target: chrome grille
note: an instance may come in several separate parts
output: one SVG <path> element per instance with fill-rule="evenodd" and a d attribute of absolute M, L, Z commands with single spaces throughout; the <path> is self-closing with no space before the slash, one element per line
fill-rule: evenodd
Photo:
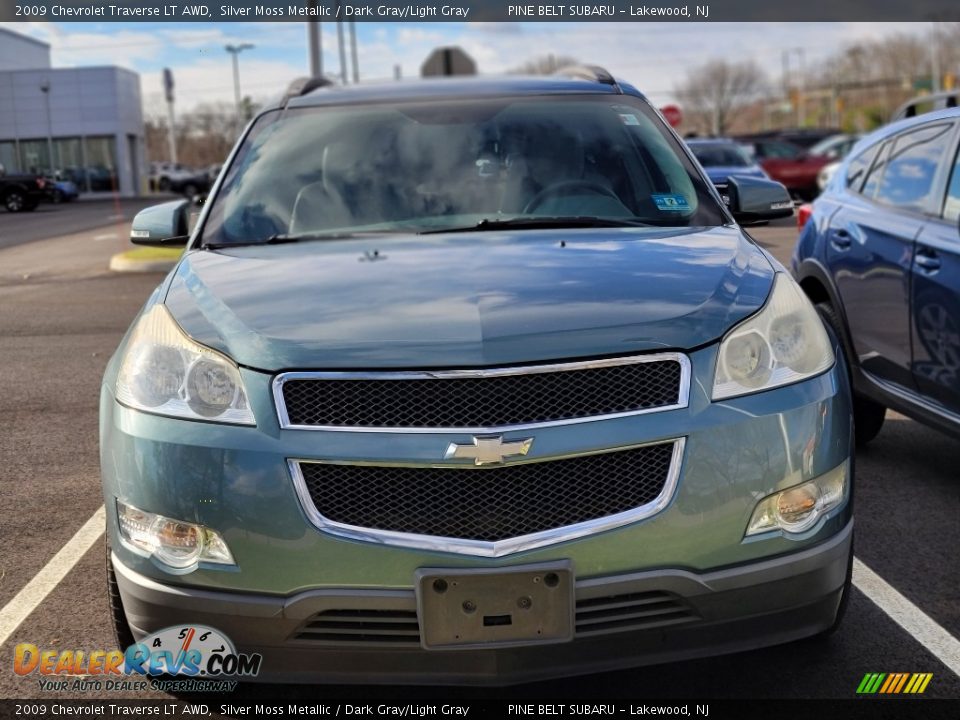
<path fill-rule="evenodd" d="M 609 452 L 578 456 L 565 459 L 518 463 L 491 467 L 456 466 L 444 467 L 378 466 L 301 461 L 295 464 L 302 498 L 324 528 L 336 533 L 346 528 L 362 529 L 374 533 L 392 534 L 390 540 L 399 545 L 423 546 L 394 536 L 458 539 L 471 543 L 496 543 L 513 538 L 534 536 L 615 516 L 619 521 L 610 527 L 633 521 L 658 510 L 667 501 L 678 470 L 682 439 Z M 569 538 L 557 534 L 539 545 Z M 483 554 L 500 555 L 490 546 Z M 582 531 L 577 536 L 608 527 Z"/>
<path fill-rule="evenodd" d="M 645 412 L 685 406 L 690 362 L 681 354 L 655 355 L 545 366 L 480 370 L 361 373 L 350 372 L 284 373 L 275 380 L 275 395 L 282 427 L 327 428 L 454 429 L 466 430 L 534 426 Z"/>

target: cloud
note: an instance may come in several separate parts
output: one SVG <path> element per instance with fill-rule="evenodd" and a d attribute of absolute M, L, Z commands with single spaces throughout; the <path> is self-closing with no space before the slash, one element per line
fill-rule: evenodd
<path fill-rule="evenodd" d="M 234 91 L 232 62 L 227 53 L 214 56 L 202 56 L 197 60 L 185 65 L 170 65 L 174 75 L 176 104 L 178 112 L 188 111 L 200 103 L 234 102 Z M 302 66 L 287 62 L 258 59 L 253 53 L 241 55 L 239 70 L 242 95 L 261 100 L 282 93 L 292 80 L 306 74 Z M 165 113 L 161 72 L 152 72 L 141 75 L 141 87 L 145 112 L 149 115 L 160 115 Z"/>
<path fill-rule="evenodd" d="M 361 78 L 365 81 L 392 79 L 398 64 L 406 77 L 418 75 L 421 64 L 438 45 L 460 45 L 474 57 L 482 74 L 502 73 L 540 55 L 561 54 L 603 66 L 641 89 L 657 104 L 675 101 L 674 88 L 699 66 L 719 58 L 730 60 L 755 59 L 775 84 L 782 70 L 782 54 L 785 49 L 803 47 L 807 68 L 816 66 L 847 44 L 912 30 L 900 24 L 856 23 L 469 23 L 354 23 L 358 37 Z M 177 77 L 178 106 L 185 110 L 201 101 L 233 100 L 232 68 L 223 47 L 228 43 L 251 42 L 257 46 L 239 57 L 243 92 L 259 100 L 282 91 L 289 81 L 308 72 L 306 24 L 302 23 L 238 23 L 130 24 L 46 23 L 3 23 L 10 29 L 50 43 L 55 66 L 118 64 L 141 72 L 145 102 L 160 96 L 160 68 L 170 66 Z M 335 23 L 325 22 L 323 28 L 324 71 L 331 76 L 341 73 Z"/>

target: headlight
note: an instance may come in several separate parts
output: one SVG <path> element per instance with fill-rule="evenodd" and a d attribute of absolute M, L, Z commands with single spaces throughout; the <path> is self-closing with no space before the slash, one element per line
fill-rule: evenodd
<path fill-rule="evenodd" d="M 745 534 L 748 536 L 779 529 L 789 533 L 801 533 L 811 528 L 826 513 L 842 504 L 846 497 L 848 461 L 809 482 L 779 492 L 769 496 L 760 501 L 754 511 Z"/>
<path fill-rule="evenodd" d="M 238 368 L 231 360 L 217 352 L 198 344 L 185 335 L 173 319 L 165 306 L 157 304 L 139 320 L 129 341 L 118 376 L 116 391 L 117 401 L 130 407 L 158 414 L 191 419 L 240 424 L 255 424 Z"/>
<path fill-rule="evenodd" d="M 172 568 L 181 569 L 189 568 L 200 562 L 235 565 L 233 557 L 225 542 L 217 532 L 202 525 L 176 520 L 160 515 L 143 511 L 117 500 L 118 523 L 121 537 L 129 544 Z"/>
<path fill-rule="evenodd" d="M 835 358 L 822 322 L 812 305 L 795 282 L 783 273 L 778 273 L 775 278 L 772 293 L 762 310 L 730 331 L 720 344 L 712 398 L 718 400 L 760 391 L 796 382 L 819 374 L 832 366 Z"/>

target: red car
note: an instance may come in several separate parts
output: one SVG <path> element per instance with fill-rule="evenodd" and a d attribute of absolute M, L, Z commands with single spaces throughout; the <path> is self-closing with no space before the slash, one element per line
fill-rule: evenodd
<path fill-rule="evenodd" d="M 819 192 L 817 176 L 821 168 L 832 162 L 831 158 L 808 154 L 804 148 L 784 140 L 772 138 L 741 138 L 737 141 L 750 152 L 771 178 L 783 184 L 793 196 L 806 200 L 812 200 Z"/>

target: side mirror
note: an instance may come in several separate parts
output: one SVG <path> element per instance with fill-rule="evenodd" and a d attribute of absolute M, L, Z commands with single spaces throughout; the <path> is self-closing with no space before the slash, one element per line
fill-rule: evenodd
<path fill-rule="evenodd" d="M 783 185 L 775 181 L 745 176 L 729 176 L 725 195 L 729 198 L 728 207 L 738 222 L 751 222 L 768 220 L 793 216 L 794 205 L 789 193 Z"/>
<path fill-rule="evenodd" d="M 130 240 L 133 244 L 153 246 L 174 246 L 185 245 L 189 238 L 189 220 L 190 200 L 178 200 L 165 203 L 142 210 L 135 216 L 131 228 Z"/>

